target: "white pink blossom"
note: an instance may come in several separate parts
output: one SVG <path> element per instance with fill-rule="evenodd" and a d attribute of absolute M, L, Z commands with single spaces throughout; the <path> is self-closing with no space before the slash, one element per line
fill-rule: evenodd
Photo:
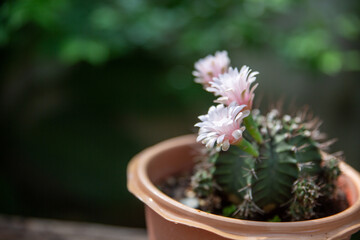
<path fill-rule="evenodd" d="M 207 91 L 212 92 L 216 95 L 220 97 L 215 100 L 215 102 L 227 105 L 232 104 L 230 103 L 235 102 L 239 105 L 247 105 L 247 109 L 251 109 L 254 97 L 254 91 L 259 84 L 255 84 L 251 89 L 251 84 L 256 80 L 256 76 L 259 72 L 251 72 L 251 69 L 247 66 L 243 66 L 240 71 L 236 68 L 229 68 L 228 72 L 221 74 L 210 82 L 210 87 L 206 88 Z"/>
<path fill-rule="evenodd" d="M 235 102 L 226 107 L 222 104 L 215 106 L 210 107 L 207 115 L 198 116 L 201 121 L 194 125 L 200 128 L 198 136 L 196 141 L 204 143 L 208 149 L 212 149 L 215 144 L 218 151 L 221 149 L 224 151 L 228 150 L 231 144 L 235 144 L 239 142 L 242 138 L 242 134 L 245 129 L 241 124 L 244 118 L 248 116 L 251 111 L 243 109 L 247 106 L 244 105 L 238 106 Z"/>
<path fill-rule="evenodd" d="M 228 69 L 230 62 L 227 51 L 217 51 L 213 57 L 213 55 L 209 55 L 205 58 L 201 59 L 195 63 L 195 71 L 193 71 L 193 75 L 195 76 L 195 82 L 200 83 L 205 87 L 206 87 L 210 86 L 210 82 L 212 81 L 214 77 L 217 77 Z"/>

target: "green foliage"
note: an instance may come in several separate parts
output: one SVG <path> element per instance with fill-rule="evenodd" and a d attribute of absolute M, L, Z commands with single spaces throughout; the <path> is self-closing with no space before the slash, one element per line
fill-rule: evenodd
<path fill-rule="evenodd" d="M 74 63 L 82 60 L 86 60 L 94 64 L 100 63 L 104 61 L 108 58 L 109 54 L 109 50 L 106 45 L 101 44 L 103 43 L 85 39 L 78 39 L 71 39 L 64 42 L 61 52 L 59 57 L 64 60 L 70 63 Z"/>
<path fill-rule="evenodd" d="M 270 222 L 281 222 L 281 218 L 277 215 L 276 214 L 273 218 L 268 220 Z"/>
<path fill-rule="evenodd" d="M 169 58 L 190 60 L 194 53 L 202 55 L 220 48 L 247 49 L 265 49 L 270 48 L 286 59 L 290 59 L 310 69 L 329 74 L 337 73 L 343 69 L 354 70 L 355 65 L 346 57 L 350 52 L 357 53 L 352 55 L 358 62 L 360 58 L 358 50 L 339 46 L 338 39 L 343 39 L 349 42 L 357 42 L 359 35 L 358 24 L 360 20 L 350 3 L 344 4 L 341 8 L 324 1 L 262 0 L 220 1 L 216 0 L 196 1 L 161 1 L 127 0 L 92 1 L 76 0 L 72 1 L 38 0 L 16 0 L 5 2 L 0 9 L 0 44 L 7 46 L 21 35 L 22 30 L 30 26 L 36 30 L 36 46 L 42 53 L 49 54 L 65 62 L 72 64 L 81 61 L 87 61 L 94 64 L 102 63 L 114 57 L 120 57 L 141 49 L 156 54 L 159 50 L 168 49 L 172 51 L 161 51 Z M 328 11 L 321 14 L 314 14 L 311 10 L 321 8 L 322 3 L 327 5 Z M 336 19 L 331 11 L 337 10 Z"/>
<path fill-rule="evenodd" d="M 232 215 L 237 209 L 237 206 L 233 204 L 229 206 L 223 208 L 223 212 L 222 213 L 223 215 L 228 217 Z"/>

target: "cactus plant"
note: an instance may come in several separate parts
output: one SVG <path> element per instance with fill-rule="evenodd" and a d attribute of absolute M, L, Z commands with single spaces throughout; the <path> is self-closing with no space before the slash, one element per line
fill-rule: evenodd
<path fill-rule="evenodd" d="M 333 141 L 325 141 L 324 135 L 318 130 L 321 123 L 318 119 L 312 119 L 305 111 L 299 112 L 294 116 L 280 113 L 282 109 L 271 109 L 267 114 L 262 114 L 252 107 L 256 85 L 250 87 L 256 79 L 257 72 L 252 72 L 249 67 L 245 66 L 239 70 L 231 67 L 226 71 L 215 75 L 211 72 L 212 81 L 206 81 L 203 88 L 219 97 L 214 101 L 221 104 L 210 107 L 208 114 L 198 117 L 202 121 L 194 125 L 200 128 L 197 140 L 205 144 L 208 150 L 205 158 L 195 169 L 190 188 L 195 192 L 199 199 L 205 199 L 216 194 L 223 196 L 223 204 L 227 205 L 222 210 L 224 215 L 245 219 L 255 219 L 261 216 L 268 216 L 275 221 L 279 220 L 278 212 L 282 212 L 282 220 L 304 220 L 318 217 L 317 206 L 321 204 L 323 199 L 333 199 L 336 188 L 335 182 L 340 173 L 338 166 L 339 159 L 338 155 L 325 154 L 326 150 Z M 208 66 L 207 72 L 211 66 L 217 66 L 216 57 L 207 57 L 200 62 Z M 198 76 L 206 76 L 206 72 L 201 74 L 197 72 L 197 83 L 204 83 Z M 230 60 L 220 60 L 229 64 Z M 227 53 L 221 55 L 227 57 Z"/>

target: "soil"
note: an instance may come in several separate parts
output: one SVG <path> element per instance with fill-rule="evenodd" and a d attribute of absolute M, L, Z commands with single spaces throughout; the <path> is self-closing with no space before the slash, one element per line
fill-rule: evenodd
<path fill-rule="evenodd" d="M 197 198 L 190 188 L 191 176 L 191 171 L 187 172 L 184 172 L 176 176 L 172 176 L 164 180 L 158 187 L 163 193 L 176 200 L 184 203 L 184 200 L 189 199 L 194 199 L 200 204 L 195 204 L 194 208 L 204 211 L 219 215 L 223 215 L 223 208 L 232 204 L 219 192 L 214 193 L 209 199 L 205 199 Z M 336 196 L 332 199 L 319 198 L 319 205 L 315 207 L 316 217 L 312 218 L 313 219 L 321 218 L 333 215 L 342 211 L 349 207 L 345 194 L 341 191 L 337 189 Z M 248 220 L 263 221 L 281 221 L 283 222 L 290 221 L 286 213 L 287 208 L 286 206 L 268 214 L 260 214 Z M 190 206 L 194 203 L 185 204 Z"/>

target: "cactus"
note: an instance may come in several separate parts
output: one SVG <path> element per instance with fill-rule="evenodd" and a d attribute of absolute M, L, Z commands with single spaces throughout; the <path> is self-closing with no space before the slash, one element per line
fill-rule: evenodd
<path fill-rule="evenodd" d="M 300 117 L 280 116 L 279 110 L 272 110 L 265 117 L 257 113 L 252 116 L 263 139 L 262 143 L 257 142 L 246 132 L 252 145 L 260 154 L 256 157 L 236 146 L 232 146 L 226 151 L 216 152 L 210 156 L 208 171 L 201 167 L 193 177 L 194 189 L 202 198 L 214 191 L 213 184 L 218 184 L 222 191 L 226 192 L 231 202 L 237 204 L 238 208 L 234 211 L 233 216 L 244 219 L 252 218 L 258 214 L 269 213 L 288 204 L 287 214 L 291 220 L 299 220 L 310 219 L 317 216 L 313 209 L 317 206 L 320 195 L 332 198 L 335 188 L 335 182 L 340 173 L 337 158 L 328 155 L 325 160 L 321 154 L 323 145 L 315 138 L 319 134 L 316 122 L 306 121 Z"/>
<path fill-rule="evenodd" d="M 323 198 L 331 199 L 334 195 L 336 188 L 335 182 L 340 173 L 337 157 L 323 153 L 333 141 L 323 142 L 325 136 L 319 132 L 320 120 L 307 117 L 306 111 L 300 112 L 295 116 L 281 115 L 279 109 L 272 109 L 266 115 L 261 115 L 259 111 L 251 109 L 254 96 L 253 92 L 257 85 L 250 90 L 251 83 L 255 81 L 256 72 L 252 73 L 248 67 L 244 67 L 239 71 L 230 67 L 228 71 L 213 78 L 213 82 L 208 82 L 207 90 L 220 97 L 215 102 L 223 103 L 215 107 L 211 107 L 208 114 L 199 117 L 202 122 L 194 126 L 200 127 L 198 141 L 203 142 L 210 150 L 206 163 L 206 168 L 199 166 L 192 177 L 192 188 L 199 198 L 205 198 L 217 194 L 226 196 L 224 202 L 229 205 L 223 212 L 234 217 L 245 219 L 253 219 L 260 215 L 265 215 L 280 218 L 276 215 L 280 208 L 284 213 L 282 217 L 293 221 L 310 219 L 317 217 L 316 208 Z"/>

